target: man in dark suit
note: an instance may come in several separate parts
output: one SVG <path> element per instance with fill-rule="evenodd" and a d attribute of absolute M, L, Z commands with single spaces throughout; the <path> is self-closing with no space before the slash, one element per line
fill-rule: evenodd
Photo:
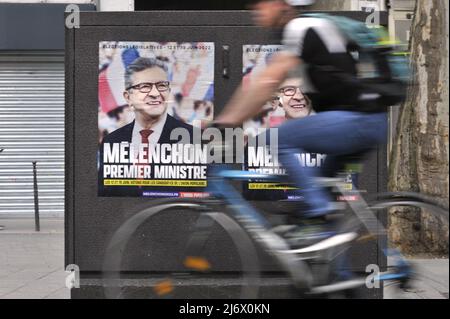
<path fill-rule="evenodd" d="M 181 128 L 185 129 L 184 132 L 189 132 L 189 141 L 183 141 L 188 143 L 192 143 L 193 133 L 193 127 L 170 116 L 167 112 L 168 100 L 170 93 L 170 84 L 168 80 L 166 65 L 161 61 L 156 59 L 139 57 L 129 65 L 125 73 L 125 90 L 123 94 L 126 101 L 130 108 L 134 111 L 135 117 L 134 121 L 108 134 L 103 140 L 100 147 L 99 158 L 99 177 L 98 181 L 99 187 L 98 191 L 100 196 L 142 196 L 143 192 L 150 187 L 127 186 L 103 186 L 103 152 L 105 143 L 117 143 L 128 142 L 134 149 L 134 154 L 138 154 L 142 149 L 142 145 L 152 146 L 158 144 L 175 144 L 180 142 L 181 136 L 176 136 L 171 140 L 171 134 L 174 129 Z M 163 189 L 158 186 L 157 190 L 174 191 L 179 190 L 171 187 Z"/>
<path fill-rule="evenodd" d="M 279 107 L 284 110 L 284 117 L 283 122 L 289 120 L 303 118 L 314 114 L 311 101 L 302 91 L 302 79 L 297 77 L 292 77 L 285 80 L 280 86 L 273 100 L 272 105 L 274 111 Z M 244 183 L 243 192 L 245 198 L 249 200 L 264 200 L 270 202 L 282 200 L 287 200 L 289 196 L 294 197 L 301 196 L 298 190 L 289 189 L 288 186 L 293 186 L 286 184 L 286 189 L 261 189 L 253 190 L 249 189 L 248 183 Z M 255 146 L 263 146 L 270 150 L 270 136 L 272 126 L 264 133 L 255 137 Z M 304 157 L 308 156 L 320 167 L 322 163 L 317 158 L 317 154 L 312 153 L 310 154 L 303 154 Z M 248 147 L 245 153 L 245 169 L 248 169 Z M 299 165 L 307 166 L 304 161 L 301 165 L 300 158 L 301 154 L 299 154 Z M 281 163 L 279 167 L 274 167 L 274 169 L 282 169 Z M 267 141 L 260 140 L 265 138 Z"/>

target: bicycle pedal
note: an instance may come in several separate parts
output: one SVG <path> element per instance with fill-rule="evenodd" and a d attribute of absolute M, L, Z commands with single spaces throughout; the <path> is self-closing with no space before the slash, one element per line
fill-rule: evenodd
<path fill-rule="evenodd" d="M 331 248 L 344 244 L 353 240 L 358 236 L 356 233 L 352 232 L 348 233 L 339 234 L 332 236 L 317 243 L 303 248 L 296 249 L 292 249 L 284 252 L 284 253 L 295 254 L 299 254 L 312 253 L 325 250 Z"/>
<path fill-rule="evenodd" d="M 269 230 L 277 234 L 282 236 L 284 234 L 288 232 L 292 231 L 298 227 L 297 225 L 277 225 Z"/>
<path fill-rule="evenodd" d="M 360 238 L 357 238 L 358 243 L 359 242 L 372 241 L 377 239 L 377 236 L 373 234 L 368 234 L 364 235 L 358 237 Z"/>
<path fill-rule="evenodd" d="M 312 288 L 310 294 L 322 294 L 331 293 L 335 292 L 340 291 L 357 288 L 365 285 L 365 278 L 360 278 L 362 279 L 353 279 L 339 282 L 330 284 L 328 285 L 319 286 Z"/>

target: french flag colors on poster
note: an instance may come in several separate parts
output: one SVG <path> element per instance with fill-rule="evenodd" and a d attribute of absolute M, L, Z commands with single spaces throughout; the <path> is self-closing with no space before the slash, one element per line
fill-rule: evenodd
<path fill-rule="evenodd" d="M 124 76 L 126 68 L 137 58 L 139 57 L 139 53 L 134 47 L 123 51 L 121 55 L 121 59 L 112 59 L 111 63 L 103 66 L 99 73 L 98 90 L 100 107 L 102 112 L 107 113 L 118 107 L 126 104 L 123 94 L 125 88 L 124 85 Z"/>

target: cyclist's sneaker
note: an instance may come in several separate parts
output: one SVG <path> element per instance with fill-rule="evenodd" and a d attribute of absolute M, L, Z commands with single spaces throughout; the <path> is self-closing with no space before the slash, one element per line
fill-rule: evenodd
<path fill-rule="evenodd" d="M 292 248 L 299 248 L 309 246 L 332 236 L 336 233 L 330 230 L 330 226 L 323 217 L 318 218 L 302 219 L 298 225 L 286 225 L 278 226 L 272 229 L 276 233 L 281 236 L 289 243 Z"/>
<path fill-rule="evenodd" d="M 305 247 L 310 246 L 321 241 L 331 237 L 336 233 L 329 231 L 325 227 L 314 225 L 316 226 L 299 226 L 294 230 L 286 234 L 285 238 L 289 244 L 293 249 Z"/>

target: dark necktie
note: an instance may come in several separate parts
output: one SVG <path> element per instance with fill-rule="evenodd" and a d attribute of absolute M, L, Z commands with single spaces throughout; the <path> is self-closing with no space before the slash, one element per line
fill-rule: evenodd
<path fill-rule="evenodd" d="M 149 146 L 149 141 L 148 137 L 153 133 L 153 130 L 148 129 L 144 129 L 139 132 L 141 136 L 141 143 L 145 145 L 144 148 L 145 152 L 146 150 L 144 157 L 142 158 L 147 159 L 148 159 L 148 153 L 149 149 L 148 144 Z"/>

